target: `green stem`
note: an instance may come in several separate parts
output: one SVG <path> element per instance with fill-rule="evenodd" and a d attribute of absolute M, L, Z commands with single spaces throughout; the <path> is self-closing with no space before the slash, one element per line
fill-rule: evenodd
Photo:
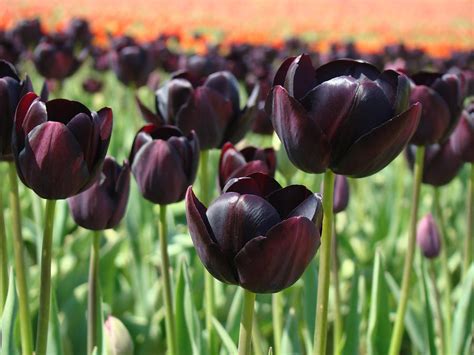
<path fill-rule="evenodd" d="M 159 237 L 161 257 L 161 263 L 163 282 L 163 292 L 166 318 L 165 316 L 166 334 L 168 349 L 168 354 L 175 355 L 177 349 L 176 342 L 173 307 L 171 290 L 170 271 L 169 272 L 170 266 L 167 248 L 167 233 L 166 210 L 166 205 L 160 205 L 159 222 Z"/>
<path fill-rule="evenodd" d="M 282 315 L 283 311 L 283 298 L 281 292 L 272 294 L 272 316 L 274 347 L 274 354 L 279 355 L 281 354 L 281 345 L 283 325 Z"/>
<path fill-rule="evenodd" d="M 318 285 L 315 328 L 314 341 L 315 346 L 314 350 L 314 354 L 319 355 L 326 355 L 327 332 L 328 302 L 330 279 L 330 270 L 331 242 L 333 230 L 333 204 L 334 182 L 335 175 L 329 170 L 324 174 L 323 189 L 323 225 L 321 241 L 318 281 Z"/>
<path fill-rule="evenodd" d="M 92 354 L 95 348 L 97 347 L 97 353 L 101 353 L 102 344 L 101 343 L 101 334 L 100 330 L 102 326 L 101 321 L 101 296 L 99 272 L 100 262 L 100 238 L 101 236 L 99 231 L 95 231 L 92 236 L 92 243 L 90 255 L 89 277 L 88 284 L 88 315 L 87 320 L 88 324 L 87 331 L 87 344 L 88 354 Z"/>
<path fill-rule="evenodd" d="M 3 190 L 3 186 L 0 186 L 0 260 L 0 320 L 3 313 L 4 304 L 6 300 L 8 289 L 8 272 L 7 247 L 5 226 L 4 219 Z"/>
<path fill-rule="evenodd" d="M 415 164 L 414 169 L 414 176 L 412 202 L 412 206 L 410 224 L 410 228 L 408 238 L 408 244 L 405 259 L 400 297 L 393 331 L 389 351 L 389 355 L 399 355 L 404 328 L 404 321 L 405 313 L 407 308 L 410 288 L 410 280 L 412 272 L 415 252 L 416 238 L 416 230 L 418 214 L 419 197 L 421 188 L 421 184 L 423 173 L 423 169 L 425 150 L 425 146 L 417 147 Z"/>
<path fill-rule="evenodd" d="M 431 307 L 429 293 L 426 281 L 426 277 L 425 261 L 422 257 L 419 264 L 421 271 L 420 273 L 422 281 L 423 294 L 425 310 L 425 316 L 427 328 L 428 337 L 429 353 L 431 355 L 436 355 L 437 353 L 435 342 L 435 333 L 433 327 L 433 313 Z"/>
<path fill-rule="evenodd" d="M 208 348 L 210 353 L 213 354 L 217 352 L 216 345 L 216 340 L 213 325 L 214 303 L 214 278 L 206 269 L 205 274 L 205 304 L 206 326 L 208 337 Z M 209 150 L 203 150 L 200 154 L 200 175 L 199 177 L 201 197 L 204 204 L 208 206 L 210 202 L 209 185 L 210 184 L 208 167 L 209 163 Z"/>
<path fill-rule="evenodd" d="M 27 355 L 31 355 L 33 352 L 33 337 L 30 313 L 28 299 L 28 292 L 26 276 L 26 270 L 24 258 L 24 247 L 21 226 L 21 214 L 18 187 L 17 173 L 14 163 L 9 163 L 10 199 L 13 223 L 13 235 L 14 259 L 15 265 L 16 283 L 19 300 L 20 327 L 22 350 L 22 354 Z"/>
<path fill-rule="evenodd" d="M 470 168 L 471 172 L 470 173 L 468 198 L 467 207 L 467 227 L 465 241 L 463 267 L 463 276 L 465 276 L 472 262 L 474 252 L 473 250 L 474 246 L 473 242 L 474 234 L 474 163 L 470 163 Z"/>
<path fill-rule="evenodd" d="M 244 290 L 244 299 L 241 318 L 238 349 L 238 355 L 250 355 L 251 353 L 252 325 L 253 321 L 254 310 L 254 306 L 256 294 L 246 290 Z"/>
<path fill-rule="evenodd" d="M 341 347 L 342 342 L 343 324 L 341 310 L 341 300 L 339 282 L 339 263 L 337 249 L 336 226 L 336 217 L 334 214 L 333 233 L 331 249 L 332 267 L 332 272 L 334 291 L 334 304 L 335 312 L 334 325 L 333 348 L 333 354 L 336 355 L 341 353 L 342 345 Z"/>
<path fill-rule="evenodd" d="M 433 200 L 435 213 L 440 231 L 441 245 L 440 256 L 442 277 L 444 281 L 444 291 L 443 295 L 444 309 L 444 320 L 445 318 L 444 326 L 445 344 L 451 344 L 451 313 L 452 309 L 451 296 L 452 290 L 451 277 L 448 262 L 448 254 L 447 231 L 442 212 L 439 195 L 439 188 L 434 188 L 434 198 Z"/>
<path fill-rule="evenodd" d="M 43 239 L 41 259 L 41 272 L 40 289 L 39 310 L 36 343 L 36 355 L 46 355 L 47 351 L 47 344 L 49 321 L 51 301 L 51 271 L 52 249 L 52 243 L 54 220 L 56 200 L 46 200 L 45 219 Z"/>
<path fill-rule="evenodd" d="M 445 339 L 443 316 L 440 299 L 440 294 L 439 289 L 437 285 L 436 278 L 436 272 L 434 268 L 434 262 L 430 261 L 429 264 L 429 272 L 431 281 L 435 296 L 434 301 L 435 306 L 437 315 L 436 314 L 437 326 L 441 345 L 441 349 L 444 354 L 448 353 L 448 349 L 445 342 L 446 337 Z"/>

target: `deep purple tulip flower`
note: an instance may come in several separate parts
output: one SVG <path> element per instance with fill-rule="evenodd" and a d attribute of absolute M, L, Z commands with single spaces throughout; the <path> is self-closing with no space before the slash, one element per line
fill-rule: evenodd
<path fill-rule="evenodd" d="M 21 49 L 19 45 L 18 45 L 16 41 L 12 40 L 8 33 L 6 33 L 0 30 L 0 60 L 4 60 L 9 62 L 13 64 L 17 64 L 19 60 L 21 53 Z"/>
<path fill-rule="evenodd" d="M 462 102 L 463 98 L 461 80 L 459 76 L 455 74 L 448 74 L 421 72 L 410 77 L 414 83 L 410 96 L 410 103 L 421 102 L 423 109 L 418 127 L 413 136 L 410 143 L 417 145 L 425 145 L 443 142 L 447 139 L 459 120 L 462 107 Z"/>
<path fill-rule="evenodd" d="M 73 41 L 74 45 L 79 46 L 86 47 L 90 45 L 93 38 L 93 34 L 92 34 L 88 20 L 83 18 L 73 18 L 69 23 L 65 31 L 65 32 L 71 39 Z"/>
<path fill-rule="evenodd" d="M 424 256 L 431 259 L 436 257 L 439 255 L 441 248 L 441 240 L 439 231 L 435 221 L 431 213 L 426 215 L 419 221 L 417 229 L 417 242 Z"/>
<path fill-rule="evenodd" d="M 264 149 L 251 146 L 245 148 L 239 151 L 229 142 L 222 147 L 219 163 L 218 173 L 219 175 L 219 185 L 222 190 L 227 182 L 232 178 L 243 177 L 257 172 L 267 174 L 273 177 L 276 169 L 276 154 L 273 148 L 266 148 Z"/>
<path fill-rule="evenodd" d="M 15 26 L 12 31 L 12 38 L 25 48 L 28 48 L 36 46 L 44 35 L 39 18 L 34 18 L 32 19 L 28 19 L 20 20 Z"/>
<path fill-rule="evenodd" d="M 66 78 L 71 76 L 77 71 L 84 60 L 87 54 L 86 50 L 82 51 L 79 56 L 75 56 L 73 42 L 66 34 L 57 33 L 43 38 L 34 51 L 33 56 L 33 61 L 38 72 L 44 77 L 48 79 L 64 80 Z"/>
<path fill-rule="evenodd" d="M 99 80 L 92 78 L 87 78 L 82 82 L 82 86 L 83 90 L 91 94 L 96 93 L 101 91 L 103 86 L 103 82 Z"/>
<path fill-rule="evenodd" d="M 338 213 L 343 211 L 347 208 L 349 201 L 349 186 L 348 181 L 346 176 L 340 175 L 336 175 L 334 183 L 334 193 L 333 212 Z"/>
<path fill-rule="evenodd" d="M 322 216 L 322 205 L 321 198 L 301 185 L 293 185 L 283 188 L 273 179 L 267 175 L 257 173 L 249 176 L 230 180 L 224 189 L 223 193 L 207 208 L 196 198 L 190 186 L 186 195 L 186 214 L 190 232 L 196 251 L 207 270 L 217 279 L 228 284 L 235 284 L 256 293 L 266 293 L 277 292 L 290 286 L 298 280 L 314 256 L 320 244 L 320 228 Z"/>
<path fill-rule="evenodd" d="M 33 91 L 32 85 L 28 77 L 22 81 L 19 77 L 13 65 L 0 59 L 0 161 L 9 161 L 13 160 L 11 145 L 11 141 L 15 111 L 19 101 L 28 92 Z"/>
<path fill-rule="evenodd" d="M 464 162 L 474 163 L 474 103 L 471 103 L 463 112 L 460 120 L 455 130 L 451 136 L 450 140 L 454 151 L 459 155 Z"/>
<path fill-rule="evenodd" d="M 97 112 L 92 112 L 79 102 L 62 99 L 51 100 L 45 103 L 34 93 L 28 93 L 20 101 L 16 110 L 12 143 L 12 147 L 19 177 L 25 185 L 32 189 L 41 197 L 47 199 L 62 199 L 70 197 L 84 191 L 93 184 L 100 173 L 110 140 L 113 121 L 111 108 L 104 108 Z"/>
<path fill-rule="evenodd" d="M 274 79 L 274 86 L 267 100 L 267 111 L 271 113 L 273 125 L 293 164 L 305 172 L 320 173 L 330 169 L 337 174 L 358 177 L 363 177 L 376 173 L 387 165 L 402 151 L 417 127 L 422 105 L 415 104 L 408 108 L 410 86 L 408 78 L 404 75 L 390 70 L 381 72 L 369 63 L 347 59 L 330 62 L 315 70 L 308 55 L 289 58 L 281 65 Z"/>
<path fill-rule="evenodd" d="M 156 125 L 170 124 L 175 125 L 186 134 L 194 130 L 199 138 L 200 146 L 202 150 L 221 147 L 227 140 L 235 144 L 241 140 L 250 127 L 257 110 L 256 104 L 259 88 L 256 88 L 249 99 L 245 108 L 241 111 L 238 82 L 230 72 L 224 71 L 214 73 L 207 78 L 203 85 L 196 88 L 189 81 L 182 78 L 171 80 L 156 92 L 156 114 L 147 108 L 137 99 L 138 106 L 145 120 Z"/>
<path fill-rule="evenodd" d="M 101 175 L 91 187 L 79 194 L 69 198 L 68 202 L 74 221 L 80 226 L 90 230 L 103 230 L 116 227 L 122 219 L 125 213 L 129 195 L 130 183 L 130 169 L 127 161 L 122 167 L 111 157 L 105 157 Z"/>
<path fill-rule="evenodd" d="M 199 145 L 197 136 L 193 131 L 185 137 L 177 127 L 171 126 L 158 127 L 150 124 L 142 128 L 135 137 L 129 159 L 134 177 L 143 196 L 148 200 L 156 204 L 165 205 L 180 201 L 184 198 L 187 187 L 193 183 L 196 176 L 199 159 Z"/>
<path fill-rule="evenodd" d="M 447 184 L 453 180 L 456 177 L 463 165 L 463 162 L 460 156 L 454 150 L 450 138 L 448 141 L 442 144 L 435 144 L 426 146 L 425 156 L 424 158 L 422 182 L 433 186 L 442 186 Z M 413 169 L 415 154 L 414 145 L 409 145 L 406 150 L 406 156 L 411 169 Z"/>

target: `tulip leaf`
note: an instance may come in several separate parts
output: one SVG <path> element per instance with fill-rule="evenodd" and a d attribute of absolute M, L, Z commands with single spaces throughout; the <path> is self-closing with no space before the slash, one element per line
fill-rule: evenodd
<path fill-rule="evenodd" d="M 9 284 L 6 302 L 5 303 L 2 317 L 1 328 L 1 335 L 0 339 L 1 349 L 1 355 L 13 355 L 17 354 L 17 350 L 15 343 L 15 338 L 14 333 L 17 316 L 18 308 L 18 301 L 15 283 L 15 278 L 12 270 L 10 270 L 9 275 Z"/>
<path fill-rule="evenodd" d="M 179 339 L 179 345 L 178 349 L 180 354 L 191 354 L 191 342 L 190 335 L 187 328 L 185 313 L 185 279 L 184 275 L 185 261 L 183 258 L 179 264 L 179 265 L 176 283 L 175 286 L 175 316 L 176 338 Z"/>
<path fill-rule="evenodd" d="M 299 346 L 299 342 L 297 325 L 295 308 L 290 308 L 288 313 L 283 331 L 281 343 L 281 353 L 286 354 L 301 353 L 301 350 Z"/>
<path fill-rule="evenodd" d="M 427 337 L 429 349 L 431 355 L 437 355 L 437 352 L 435 344 L 435 336 L 433 320 L 433 314 L 429 294 L 428 288 L 426 280 L 426 269 L 424 261 L 425 260 L 421 260 L 421 273 L 420 278 L 422 282 L 423 293 L 424 303 L 424 312 L 426 320 L 427 330 Z"/>
<path fill-rule="evenodd" d="M 389 291 L 384 276 L 384 266 L 381 253 L 379 249 L 377 249 L 375 255 L 373 270 L 372 286 L 370 303 L 370 307 L 368 325 L 368 354 L 372 355 L 381 354 L 387 354 L 389 346 L 391 332 L 391 328 L 388 311 L 389 307 L 388 299 L 389 297 Z"/>
<path fill-rule="evenodd" d="M 214 327 L 222 342 L 228 354 L 236 354 L 237 352 L 237 348 L 232 339 L 225 329 L 221 324 L 216 318 L 213 318 L 213 323 Z"/>
<path fill-rule="evenodd" d="M 226 322 L 225 327 L 232 339 L 238 339 L 240 320 L 240 316 L 242 304 L 243 293 L 243 289 L 240 287 L 238 287 L 235 293 L 231 304 L 229 310 Z"/>
<path fill-rule="evenodd" d="M 460 299 L 457 304 L 454 315 L 452 332 L 451 351 L 452 354 L 469 354 L 469 349 L 472 342 L 472 333 L 474 330 L 474 265 L 471 265 L 461 285 Z"/>
<path fill-rule="evenodd" d="M 50 321 L 48 329 L 48 334 L 47 347 L 50 352 L 58 355 L 62 355 L 64 352 L 62 344 L 61 326 L 60 325 L 58 308 L 57 301 L 56 293 L 53 288 L 51 295 Z"/>
<path fill-rule="evenodd" d="M 359 353 L 359 340 L 360 336 L 359 332 L 361 319 L 362 307 L 359 297 L 359 284 L 360 286 L 359 277 L 359 272 L 356 270 L 353 275 L 352 280 L 351 292 L 349 302 L 349 313 L 345 321 L 345 339 L 342 350 L 343 355 L 348 355 L 355 354 Z"/>
<path fill-rule="evenodd" d="M 303 307 L 304 311 L 303 313 L 307 327 L 307 332 L 309 333 L 311 342 L 313 338 L 315 324 L 317 295 L 318 280 L 318 276 L 316 264 L 314 259 L 308 266 L 302 277 L 304 286 L 303 291 Z"/>

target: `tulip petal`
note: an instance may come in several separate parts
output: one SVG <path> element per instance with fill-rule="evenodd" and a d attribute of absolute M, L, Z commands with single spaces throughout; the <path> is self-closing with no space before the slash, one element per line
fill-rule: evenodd
<path fill-rule="evenodd" d="M 159 112 L 155 113 L 152 112 L 149 108 L 144 105 L 142 101 L 137 97 L 139 96 L 135 96 L 135 100 L 142 116 L 146 122 L 158 126 L 164 125 L 164 121 Z"/>
<path fill-rule="evenodd" d="M 229 180 L 223 189 L 223 193 L 228 192 L 235 192 L 241 194 L 253 194 L 259 196 L 264 197 L 270 194 L 274 191 L 281 189 L 281 187 L 276 180 L 266 174 L 262 174 L 257 172 L 250 175 L 246 177 L 236 178 Z"/>
<path fill-rule="evenodd" d="M 452 144 L 448 141 L 441 145 L 433 145 L 426 148 L 422 181 L 422 182 L 434 186 L 442 186 L 447 184 L 453 180 L 458 174 L 464 163 L 460 156 L 452 149 Z"/>
<path fill-rule="evenodd" d="M 312 192 L 308 190 L 305 186 L 301 185 L 291 185 L 278 190 L 277 190 L 267 196 L 267 200 L 273 205 L 278 212 L 281 218 L 284 219 L 288 217 L 289 213 L 293 211 L 297 207 L 310 196 L 312 195 Z M 309 211 L 309 215 L 303 215 L 312 220 L 316 207 L 315 205 L 314 211 Z"/>
<path fill-rule="evenodd" d="M 273 126 L 284 146 L 289 158 L 295 166 L 306 172 L 317 173 L 321 173 L 325 171 L 329 163 L 330 154 L 328 141 L 318 125 L 309 115 L 301 104 L 293 98 L 289 96 L 287 91 L 282 86 L 277 86 L 272 89 L 267 100 L 271 107 Z"/>
<path fill-rule="evenodd" d="M 206 215 L 206 209 L 194 194 L 191 187 L 189 187 L 186 194 L 186 215 L 189 228 L 189 232 L 198 255 L 206 268 L 214 277 L 223 282 L 233 284 L 238 284 L 236 272 L 230 260 L 226 258 L 216 243 Z"/>
<path fill-rule="evenodd" d="M 283 61 L 283 62 L 280 66 L 275 75 L 272 86 L 274 86 L 278 85 L 284 87 L 285 81 L 289 67 L 296 58 L 295 56 L 291 56 L 293 57 L 289 57 Z"/>
<path fill-rule="evenodd" d="M 312 64 L 310 56 L 306 54 L 302 54 L 293 60 L 288 69 L 285 80 L 284 86 L 290 96 L 298 100 L 302 99 L 310 90 L 316 86 L 315 74 L 315 70 Z"/>
<path fill-rule="evenodd" d="M 292 285 L 299 279 L 314 256 L 320 244 L 320 236 L 315 224 L 305 217 L 293 217 L 278 224 L 268 231 L 266 236 L 260 236 L 249 241 L 236 256 L 234 260 L 237 268 L 240 285 L 246 289 L 256 293 L 268 293 L 277 292 Z"/>
<path fill-rule="evenodd" d="M 363 75 L 372 80 L 376 80 L 380 76 L 380 71 L 376 67 L 369 63 L 359 60 L 343 59 L 339 59 L 327 63 L 323 65 L 316 69 L 315 75 L 316 79 L 316 85 L 318 85 L 333 78 L 344 76 L 350 76 L 354 78 L 359 79 Z"/>
<path fill-rule="evenodd" d="M 212 89 L 227 99 L 232 103 L 233 110 L 234 114 L 240 111 L 240 105 L 239 84 L 236 78 L 231 72 L 227 71 L 221 71 L 210 74 L 202 86 L 204 86 Z"/>
<path fill-rule="evenodd" d="M 342 159 L 331 166 L 332 170 L 338 174 L 356 177 L 363 177 L 371 175 L 382 169 L 392 161 L 405 147 L 415 131 L 419 123 L 421 111 L 421 104 L 416 103 L 403 113 L 395 117 L 369 132 L 357 140 L 348 150 Z"/>
<path fill-rule="evenodd" d="M 48 121 L 56 121 L 61 123 L 66 124 L 74 117 L 80 113 L 84 113 L 90 116 L 91 114 L 90 110 L 85 106 L 79 102 L 63 99 L 55 99 L 47 102 L 46 104 L 46 108 L 48 116 Z"/>

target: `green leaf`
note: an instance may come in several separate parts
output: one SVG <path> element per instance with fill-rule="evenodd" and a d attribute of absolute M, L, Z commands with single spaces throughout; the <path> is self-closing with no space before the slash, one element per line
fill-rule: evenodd
<path fill-rule="evenodd" d="M 16 289 L 15 284 L 15 277 L 12 270 L 10 270 L 9 275 L 9 284 L 7 296 L 2 317 L 1 332 L 1 355 L 13 355 L 17 354 L 17 349 L 15 345 L 15 339 L 14 332 L 18 309 L 18 302 Z"/>
<path fill-rule="evenodd" d="M 175 286 L 175 318 L 176 336 L 179 341 L 179 345 L 178 350 L 180 354 L 191 354 L 191 346 L 190 335 L 187 328 L 185 312 L 185 279 L 184 275 L 185 261 L 183 258 L 179 264 L 179 265 L 176 283 Z"/>
<path fill-rule="evenodd" d="M 297 325 L 295 312 L 294 308 L 290 308 L 283 331 L 281 343 L 281 350 L 282 354 L 292 354 L 297 353 L 295 354 L 301 353 L 299 342 Z"/>
<path fill-rule="evenodd" d="M 242 305 L 243 290 L 241 287 L 237 287 L 232 302 L 230 306 L 229 311 L 226 322 L 225 327 L 232 339 L 238 339 L 239 332 L 240 318 L 241 309 Z"/>
<path fill-rule="evenodd" d="M 421 276 L 424 299 L 424 310 L 427 328 L 427 337 L 429 349 L 431 355 L 437 355 L 437 352 L 435 344 L 435 334 L 433 320 L 433 315 L 426 279 L 426 270 L 424 260 L 421 260 Z"/>
<path fill-rule="evenodd" d="M 236 354 L 237 352 L 237 348 L 232 339 L 225 329 L 219 322 L 218 320 L 213 317 L 213 323 L 214 327 L 222 342 L 222 343 L 226 349 L 228 354 Z"/>
<path fill-rule="evenodd" d="M 342 354 L 346 355 L 359 354 L 359 343 L 360 333 L 359 335 L 361 316 L 362 310 L 359 301 L 359 273 L 357 269 L 354 273 L 352 280 L 351 292 L 349 302 L 349 312 L 345 321 L 345 340 L 343 345 Z"/>
<path fill-rule="evenodd" d="M 370 305 L 368 325 L 368 354 L 372 355 L 381 354 L 387 354 L 389 346 L 391 331 L 391 327 L 389 317 L 389 306 L 388 302 L 389 294 L 388 288 L 384 276 L 384 267 L 380 250 L 377 249 L 375 254 Z"/>
<path fill-rule="evenodd" d="M 192 351 L 193 354 L 199 354 L 202 352 L 201 346 L 202 342 L 201 335 L 201 327 L 198 313 L 193 300 L 193 291 L 191 283 L 191 278 L 189 274 L 189 270 L 186 262 L 183 260 L 184 289 L 184 296 L 183 300 L 185 321 L 187 331 L 189 339 L 191 343 Z"/>
<path fill-rule="evenodd" d="M 57 303 L 56 291 L 53 288 L 51 295 L 50 321 L 50 325 L 48 329 L 48 343 L 47 348 L 52 354 L 61 355 L 64 353 L 62 342 L 61 328 L 59 320 L 59 315 Z"/>
<path fill-rule="evenodd" d="M 469 348 L 468 344 L 472 342 L 472 333 L 474 330 L 474 263 L 469 269 L 461 286 L 461 296 L 456 307 L 454 315 L 452 332 L 451 353 L 454 354 L 469 354 Z"/>

